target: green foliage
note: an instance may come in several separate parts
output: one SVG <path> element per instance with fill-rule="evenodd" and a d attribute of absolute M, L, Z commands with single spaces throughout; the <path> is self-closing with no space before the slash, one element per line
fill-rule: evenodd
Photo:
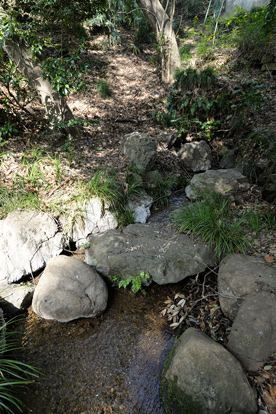
<path fill-rule="evenodd" d="M 192 45 L 188 44 L 182 44 L 179 49 L 180 57 L 181 55 L 181 60 L 185 62 L 189 62 L 192 59 L 191 50 L 193 47 Z"/>
<path fill-rule="evenodd" d="M 88 37 L 81 23 L 86 19 L 105 7 L 105 0 L 91 0 L 78 1 L 68 0 L 64 2 L 57 0 L 36 1 L 30 0 L 19 0 L 15 2 L 7 2 L 1 12 L 0 29 L 0 50 L 5 38 L 19 39 L 22 43 L 29 46 L 35 60 L 39 60 L 42 65 L 43 76 L 49 79 L 56 90 L 62 97 L 67 96 L 72 92 L 80 91 L 85 85 L 84 74 L 88 70 L 88 65 L 83 56 Z M 2 87 L 0 105 L 4 105 L 8 112 L 23 110 L 28 114 L 27 106 L 34 98 L 34 94 L 28 80 L 24 78 L 10 60 L 1 59 L 0 70 L 0 83 Z M 0 51 L 2 57 L 4 52 Z"/>
<path fill-rule="evenodd" d="M 183 91 L 187 91 L 194 88 L 208 88 L 216 85 L 217 78 L 214 69 L 210 67 L 208 67 L 199 72 L 195 69 L 191 68 L 183 69 L 177 69 L 174 74 L 175 81 L 173 88 L 177 89 L 181 89 Z"/>
<path fill-rule="evenodd" d="M 134 295 L 141 291 L 141 293 L 145 295 L 146 293 L 144 289 L 142 289 L 142 283 L 143 279 L 149 279 L 150 277 L 148 274 L 142 271 L 136 278 L 125 278 L 117 276 L 110 276 L 112 275 L 107 276 L 110 281 L 120 288 L 122 287 L 125 288 L 129 286 L 130 288 L 131 293 Z"/>
<path fill-rule="evenodd" d="M 247 212 L 246 212 L 244 216 L 248 224 L 252 230 L 256 232 L 256 233 L 258 236 L 262 228 L 261 221 L 261 217 L 260 213 L 256 210 L 255 209 L 251 209 Z"/>
<path fill-rule="evenodd" d="M 155 39 L 155 35 L 152 30 L 151 27 L 147 21 L 142 13 L 141 12 L 138 16 L 133 19 L 133 24 L 135 28 L 135 43 L 138 47 L 144 44 L 151 44 Z"/>
<path fill-rule="evenodd" d="M 97 84 L 97 89 L 101 97 L 101 98 L 106 99 L 112 95 L 112 92 L 110 87 L 107 82 L 103 81 L 99 81 Z"/>
<path fill-rule="evenodd" d="M 1 185 L 0 190 L 0 219 L 4 218 L 8 213 L 13 211 L 17 209 L 27 209 L 32 210 L 40 208 L 40 201 L 36 193 L 28 192 L 23 189 L 19 189 L 11 190 Z"/>
<path fill-rule="evenodd" d="M 19 388 L 33 382 L 32 378 L 38 376 L 38 371 L 33 367 L 15 359 L 10 355 L 18 349 L 15 340 L 12 339 L 16 333 L 10 330 L 10 325 L 15 321 L 14 318 L 0 327 L 0 375 L 0 411 L 13 414 L 15 408 L 21 411 L 21 400 L 17 397 Z"/>
<path fill-rule="evenodd" d="M 14 134 L 18 132 L 18 131 L 13 123 L 7 122 L 9 123 L 6 123 L 2 126 L 0 128 L 0 146 L 2 146 L 8 141 L 2 142 L 3 137 L 4 138 L 9 138 L 13 136 Z"/>
<path fill-rule="evenodd" d="M 202 0 L 186 0 L 183 4 L 182 9 L 185 14 L 193 17 L 194 16 L 198 15 L 201 11 L 202 13 L 203 4 Z"/>
<path fill-rule="evenodd" d="M 11 113 L 12 114 L 18 111 L 24 111 L 25 113 L 30 115 L 26 109 L 26 106 L 30 104 L 35 98 L 33 90 L 28 85 L 26 78 L 18 71 L 16 66 L 10 59 L 5 56 L 3 52 L 0 47 L 0 84 L 1 88 L 0 97 L 0 105 L 6 112 L 6 117 L 3 117 L 3 122 L 7 117 L 6 122 L 8 119 L 8 114 Z M 0 120 L 0 124 L 2 124 L 2 120 Z"/>
<path fill-rule="evenodd" d="M 124 226 L 133 223 L 133 217 L 132 213 L 128 210 L 127 205 L 127 196 L 125 192 L 125 188 L 123 183 L 118 177 L 116 171 L 96 170 L 91 178 L 87 184 L 86 184 L 82 193 L 82 198 L 87 199 L 92 195 L 97 196 L 104 202 L 110 206 L 111 211 L 113 211 L 118 221 L 119 225 Z"/>
<path fill-rule="evenodd" d="M 85 47 L 81 46 L 76 50 L 74 51 L 73 55 L 68 56 L 56 57 L 51 56 L 42 61 L 42 68 L 44 77 L 49 79 L 54 89 L 62 96 L 66 96 L 70 93 L 80 92 L 85 86 L 85 80 L 82 75 L 87 71 L 88 67 L 89 67 L 85 60 L 81 59 L 81 54 Z"/>
<path fill-rule="evenodd" d="M 265 226 L 268 230 L 276 230 L 276 217 L 275 212 L 271 211 L 267 211 L 262 214 L 262 219 Z"/>
<path fill-rule="evenodd" d="M 235 219 L 231 214 L 231 204 L 229 199 L 215 193 L 213 194 L 207 194 L 203 195 L 201 200 L 197 201 L 174 212 L 171 220 L 180 232 L 191 233 L 202 238 L 208 243 L 215 246 L 216 254 L 219 260 L 226 255 L 238 251 L 244 254 L 246 250 L 250 246 L 248 240 L 244 237 L 242 225 L 244 219 Z"/>

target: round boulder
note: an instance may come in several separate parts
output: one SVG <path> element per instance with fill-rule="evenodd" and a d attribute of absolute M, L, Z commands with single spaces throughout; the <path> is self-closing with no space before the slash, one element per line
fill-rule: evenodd
<path fill-rule="evenodd" d="M 97 317 L 106 309 L 108 296 L 108 291 L 105 283 L 101 277 L 96 271 L 86 264 L 79 260 L 68 256 L 59 256 L 50 260 L 37 285 L 34 294 L 32 306 L 35 313 L 41 317 L 48 320 L 55 320 L 61 322 L 65 322 L 84 317 Z"/>

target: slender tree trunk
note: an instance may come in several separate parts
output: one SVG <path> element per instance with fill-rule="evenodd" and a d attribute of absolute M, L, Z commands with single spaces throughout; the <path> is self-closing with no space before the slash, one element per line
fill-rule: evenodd
<path fill-rule="evenodd" d="M 171 0 L 170 9 L 170 17 L 167 12 L 169 6 L 170 0 L 167 0 L 165 10 L 159 0 L 137 0 L 138 4 L 152 28 L 155 32 L 161 49 L 162 65 L 162 77 L 164 81 L 171 81 L 174 70 L 181 66 L 181 61 L 175 33 L 172 27 L 175 4 L 175 0 Z"/>
<path fill-rule="evenodd" d="M 27 47 L 23 40 L 14 40 L 10 38 L 5 38 L 3 45 L 3 49 L 30 83 L 31 86 L 36 90 L 45 109 L 50 118 L 57 118 L 58 120 L 67 121 L 75 118 L 74 117 L 65 99 L 59 96 L 52 86 L 48 79 L 43 78 L 41 65 L 38 60 L 35 60 L 31 51 Z M 74 126 L 65 129 L 73 136 L 79 135 L 79 130 Z"/>

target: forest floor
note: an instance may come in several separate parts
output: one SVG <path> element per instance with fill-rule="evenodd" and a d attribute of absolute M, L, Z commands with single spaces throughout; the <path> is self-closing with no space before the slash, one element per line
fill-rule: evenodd
<path fill-rule="evenodd" d="M 81 137 L 74 139 L 57 132 L 47 130 L 32 119 L 22 118 L 19 125 L 19 131 L 2 148 L 1 178 L 3 185 L 12 191 L 20 191 L 36 194 L 47 209 L 51 209 L 58 199 L 59 208 L 75 199 L 76 194 L 82 191 L 79 183 L 89 181 L 96 169 L 115 169 L 117 176 L 124 181 L 128 170 L 129 162 L 120 152 L 120 144 L 124 135 L 135 131 L 144 132 L 156 138 L 158 145 L 158 158 L 156 167 L 165 174 L 185 175 L 188 179 L 192 177 L 184 167 L 176 152 L 168 149 L 162 137 L 171 129 L 160 125 L 152 115 L 152 111 L 163 111 L 171 86 L 161 82 L 161 74 L 156 50 L 146 46 L 137 55 L 133 40 L 133 33 L 124 30 L 120 32 L 122 43 L 106 48 L 106 36 L 97 35 L 91 38 L 91 47 L 84 57 L 91 63 L 86 75 L 87 88 L 82 92 L 69 97 L 68 102 L 76 118 L 89 122 L 83 129 Z M 271 88 L 267 88 L 267 100 L 261 111 L 253 111 L 248 118 L 248 125 L 253 124 L 255 129 L 260 129 L 265 125 L 276 131 L 276 94 Z M 257 234 L 253 232 L 250 236 L 256 254 L 261 254 L 270 263 L 276 263 L 276 240 L 275 233 L 264 230 Z M 234 89 L 241 79 L 262 79 L 263 83 L 276 86 L 276 78 L 270 73 L 262 73 L 258 67 L 241 71 L 229 71 L 228 83 Z M 242 208 L 256 207 L 259 211 L 268 208 L 275 212 L 275 207 L 262 199 L 260 188 L 253 183 Z M 257 148 L 249 142 L 241 140 L 240 157 L 253 152 L 252 156 L 265 161 L 266 154 Z M 225 74 L 235 58 L 235 51 L 219 54 L 216 64 L 224 69 Z M 112 92 L 110 97 L 103 99 L 96 88 L 99 81 L 107 82 Z M 218 149 L 226 143 L 222 133 L 209 142 L 216 158 Z M 34 102 L 28 109 L 39 119 L 42 109 L 38 102 Z M 221 75 L 224 80 L 227 75 Z"/>
<path fill-rule="evenodd" d="M 82 136 L 76 139 L 65 136 L 57 132 L 46 132 L 30 119 L 22 118 L 18 134 L 9 139 L 8 143 L 2 146 L 4 153 L 0 168 L 2 184 L 13 191 L 22 190 L 37 193 L 40 200 L 48 206 L 58 198 L 66 203 L 68 199 L 76 193 L 80 180 L 88 181 L 96 169 L 115 169 L 119 178 L 125 180 L 129 161 L 120 153 L 120 144 L 124 135 L 136 131 L 143 132 L 155 137 L 158 143 L 158 155 L 157 168 L 165 173 L 181 174 L 190 177 L 175 152 L 168 150 L 161 135 L 169 131 L 158 124 L 152 115 L 152 111 L 162 111 L 170 90 L 170 85 L 162 84 L 156 50 L 146 46 L 139 54 L 134 54 L 135 49 L 131 34 L 125 31 L 121 31 L 122 43 L 109 47 L 103 47 L 106 40 L 105 36 L 97 36 L 91 39 L 91 48 L 85 57 L 91 62 L 92 68 L 86 74 L 87 88 L 81 93 L 72 95 L 68 102 L 76 118 L 89 121 L 88 125 L 84 126 Z M 276 232 L 263 230 L 259 234 L 252 232 L 250 236 L 254 247 L 253 254 L 262 255 L 269 264 L 276 265 Z M 248 123 L 257 128 L 270 125 L 275 132 L 276 108 L 276 95 L 267 87 L 267 101 L 261 112 L 252 113 Z M 262 74 L 259 68 L 231 73 L 228 80 L 233 87 L 242 79 L 260 79 L 267 84 L 276 85 L 276 77 L 270 73 Z M 268 374 L 263 369 L 259 376 L 252 380 L 262 391 L 266 406 L 273 405 L 273 394 L 274 386 Z M 263 200 L 258 186 L 253 184 L 244 203 L 243 208 L 255 207 L 260 210 L 267 207 L 274 211 L 276 207 Z M 96 86 L 101 79 L 110 85 L 113 94 L 106 99 L 102 99 Z M 225 67 L 225 73 L 235 55 L 236 54 L 221 54 L 218 64 Z M 225 143 L 222 136 L 210 142 L 214 152 Z M 42 108 L 36 101 L 29 109 L 39 118 Z M 200 303 L 194 310 L 202 324 L 205 316 L 200 310 Z M 189 291 L 196 288 L 192 280 L 188 286 Z M 252 152 L 254 148 L 248 144 L 244 151 Z M 274 356 L 268 363 L 276 366 L 276 361 Z M 260 158 L 266 154 L 260 154 L 257 148 L 255 155 Z M 210 310 L 211 302 L 206 304 L 207 314 Z"/>

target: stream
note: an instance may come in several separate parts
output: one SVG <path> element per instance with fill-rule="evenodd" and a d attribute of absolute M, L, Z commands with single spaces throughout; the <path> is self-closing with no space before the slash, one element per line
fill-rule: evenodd
<path fill-rule="evenodd" d="M 24 404 L 23 414 L 107 414 L 111 413 L 132 414 L 164 414 L 159 399 L 159 387 L 161 374 L 167 357 L 174 343 L 174 337 L 166 319 L 159 315 L 164 306 L 164 301 L 178 292 L 180 287 L 176 285 L 160 286 L 153 284 L 146 288 L 146 295 L 138 294 L 133 297 L 127 289 L 109 287 L 109 299 L 108 308 L 100 318 L 81 319 L 67 323 L 58 323 L 41 319 L 30 309 L 22 327 L 23 361 L 39 369 L 40 375 L 25 391 L 20 397 Z M 170 207 L 154 214 L 150 221 L 168 221 L 169 212 L 184 202 L 184 196 L 172 197 Z"/>

